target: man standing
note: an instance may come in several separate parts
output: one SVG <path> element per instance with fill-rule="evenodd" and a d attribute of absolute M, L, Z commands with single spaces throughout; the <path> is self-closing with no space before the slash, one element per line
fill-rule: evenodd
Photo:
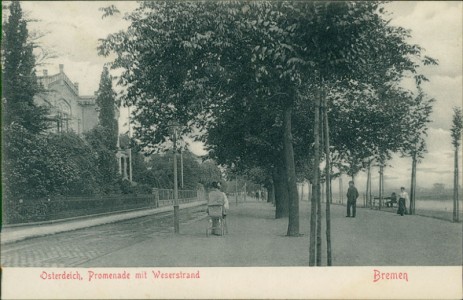
<path fill-rule="evenodd" d="M 359 195 L 359 194 L 355 186 L 353 181 L 349 181 L 349 186 L 347 194 L 347 216 L 345 217 L 350 217 L 351 215 L 350 211 L 352 206 L 352 217 L 355 218 L 356 214 L 356 201 Z"/>

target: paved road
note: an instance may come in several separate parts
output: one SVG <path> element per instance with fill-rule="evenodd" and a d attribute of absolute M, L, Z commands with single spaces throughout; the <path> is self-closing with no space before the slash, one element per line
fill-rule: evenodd
<path fill-rule="evenodd" d="M 94 259 L 157 236 L 169 235 L 172 229 L 172 216 L 170 212 L 104 225 L 30 239 L 10 244 L 2 245 L 1 254 L 1 262 L 3 267 L 76 267 Z M 205 206 L 182 209 L 180 221 L 185 227 L 188 223 L 204 217 Z"/>
<path fill-rule="evenodd" d="M 274 220 L 274 208 L 269 204 L 261 202 L 249 202 L 232 205 L 228 220 L 229 234 L 224 237 L 206 237 L 205 232 L 207 222 L 204 211 L 200 208 L 191 209 L 182 214 L 181 234 L 176 236 L 172 232 L 172 221 L 170 216 L 162 215 L 147 217 L 24 241 L 2 247 L 2 266 L 36 267 L 40 266 L 81 267 L 170 267 L 179 266 L 188 267 L 201 266 L 205 267 L 224 266 L 308 266 L 308 258 L 309 208 L 306 202 L 301 202 L 301 237 L 286 237 L 287 219 Z M 462 225 L 436 219 L 418 216 L 405 216 L 359 208 L 357 218 L 345 218 L 345 207 L 334 205 L 332 209 L 332 225 L 333 265 L 341 266 L 388 265 L 392 266 L 407 265 L 462 265 Z"/>

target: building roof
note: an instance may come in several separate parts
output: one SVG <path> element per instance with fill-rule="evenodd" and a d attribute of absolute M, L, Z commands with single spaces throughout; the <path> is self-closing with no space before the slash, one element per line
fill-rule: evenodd
<path fill-rule="evenodd" d="M 84 105 L 95 105 L 95 101 L 96 97 L 95 95 L 85 95 L 79 96 L 79 86 L 78 82 L 73 83 L 69 78 L 64 72 L 64 65 L 60 64 L 60 72 L 56 74 L 52 75 L 48 75 L 48 71 L 43 69 L 43 75 L 37 77 L 39 82 L 45 89 L 49 89 L 50 86 L 55 83 L 59 83 L 63 82 L 70 90 L 73 94 L 79 98 L 78 100 L 79 104 Z"/>

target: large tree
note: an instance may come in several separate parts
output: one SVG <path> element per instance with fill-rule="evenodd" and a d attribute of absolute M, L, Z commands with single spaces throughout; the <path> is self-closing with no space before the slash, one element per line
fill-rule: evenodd
<path fill-rule="evenodd" d="M 107 142 L 106 146 L 110 149 L 115 149 L 117 141 L 118 133 L 118 122 L 116 116 L 116 111 L 118 107 L 116 100 L 116 94 L 112 88 L 112 78 L 107 67 L 104 67 L 100 79 L 99 88 L 97 92 L 96 103 L 98 107 L 99 113 L 99 125 L 106 129 L 108 135 Z"/>
<path fill-rule="evenodd" d="M 46 108 L 35 105 L 34 101 L 34 97 L 40 90 L 37 80 L 35 70 L 36 65 L 33 53 L 33 44 L 28 41 L 29 36 L 27 26 L 27 22 L 24 18 L 19 1 L 12 1 L 9 8 L 9 12 L 8 20 L 3 24 L 2 37 L 2 109 L 3 127 L 16 123 L 22 126 L 32 133 L 39 133 L 48 128 L 49 124 L 47 118 L 48 112 Z"/>
<path fill-rule="evenodd" d="M 404 156 L 408 156 L 412 158 L 411 181 L 409 214 L 415 214 L 416 194 L 416 178 L 417 164 L 421 162 L 427 150 L 425 138 L 427 137 L 428 125 L 431 121 L 430 117 L 432 112 L 432 104 L 435 99 L 428 98 L 422 89 L 418 86 L 418 92 L 416 96 L 411 98 L 411 102 L 408 110 L 401 123 L 404 128 L 402 131 L 404 133 L 405 139 L 401 145 L 401 151 Z"/>
<path fill-rule="evenodd" d="M 8 149 L 12 142 L 9 138 L 14 136 L 8 133 L 16 130 L 23 131 L 27 131 L 27 135 L 35 135 L 44 131 L 49 126 L 48 117 L 48 109 L 36 106 L 34 102 L 34 95 L 36 95 L 39 89 L 35 72 L 35 58 L 33 54 L 33 44 L 29 42 L 29 35 L 27 27 L 27 21 L 24 19 L 22 10 L 19 2 L 13 1 L 9 6 L 9 14 L 7 20 L 3 23 L 2 30 L 1 56 L 2 74 L 2 97 L 1 101 L 2 111 L 2 169 L 5 178 L 10 178 L 14 176 L 21 167 L 22 163 L 8 153 L 3 149 Z M 4 182 L 2 179 L 3 186 L 2 195 L 10 194 L 15 189 L 13 181 Z M 20 143 L 13 146 L 22 149 L 27 146 L 27 141 L 14 141 Z M 5 206 L 6 201 L 2 201 L 3 212 L 2 216 L 5 220 L 6 207 Z M 27 180 L 24 177 L 20 180 Z"/>

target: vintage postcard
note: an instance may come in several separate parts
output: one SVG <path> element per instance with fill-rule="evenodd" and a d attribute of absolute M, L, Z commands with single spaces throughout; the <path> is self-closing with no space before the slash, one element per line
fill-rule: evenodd
<path fill-rule="evenodd" d="M 3 1 L 2 10 L 2 160 L 1 299 L 431 299 L 459 299 L 463 298 L 462 273 L 462 184 L 463 76 L 462 67 L 463 9 L 461 1 L 183 1 Z"/>

